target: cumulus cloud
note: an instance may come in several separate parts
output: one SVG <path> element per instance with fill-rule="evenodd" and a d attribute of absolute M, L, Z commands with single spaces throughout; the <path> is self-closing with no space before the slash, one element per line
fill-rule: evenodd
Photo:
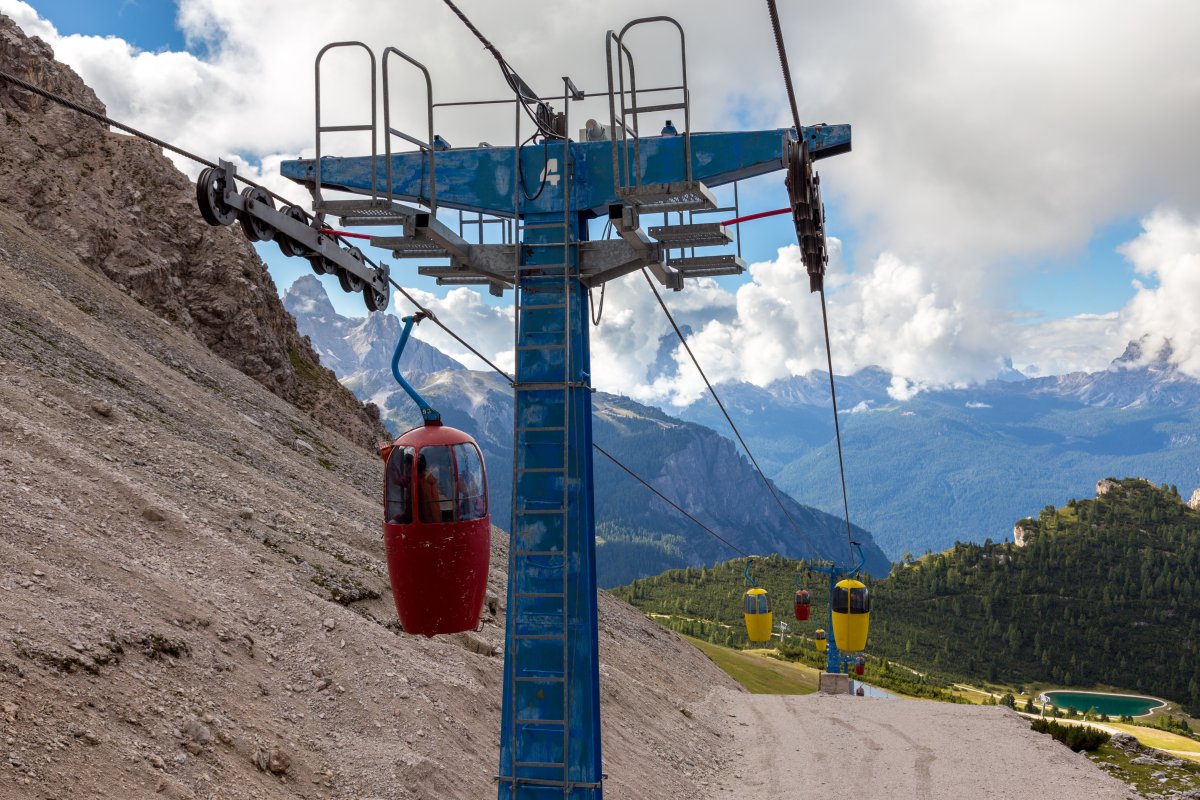
<path fill-rule="evenodd" d="M 1169 341 L 1172 351 L 1171 360 L 1182 372 L 1200 379 L 1200 220 L 1188 219 L 1176 211 L 1160 210 L 1143 221 L 1143 233 L 1120 249 L 1147 283 L 1137 282 L 1137 295 L 1122 312 L 1123 329 L 1129 340 L 1141 340 L 1144 335 L 1143 356 L 1147 359 L 1153 358 Z"/>
<path fill-rule="evenodd" d="M 499 307 L 487 305 L 479 293 L 464 287 L 452 288 L 443 298 L 421 289 L 408 289 L 416 300 L 433 312 L 440 321 L 461 335 L 465 332 L 471 332 L 467 341 L 502 369 L 511 374 L 515 368 L 513 344 L 513 306 Z M 427 322 L 416 329 L 414 335 L 472 369 L 488 369 L 487 365 L 434 324 Z"/>
<path fill-rule="evenodd" d="M 1200 154 L 1190 141 L 1200 119 L 1200 60 L 1191 57 L 1200 34 L 1200 13 L 1170 0 L 1075 2 L 1071 0 L 995 0 L 955 4 L 938 0 L 876 1 L 782 10 L 803 119 L 855 124 L 854 154 L 826 163 L 826 188 L 845 202 L 876 253 L 885 249 L 950 269 L 977 269 L 995 258 L 1079 247 L 1099 224 L 1165 203 L 1193 212 L 1200 206 L 1200 186 L 1188 177 L 1200 171 Z M 505 87 L 493 61 L 449 11 L 436 2 L 400 7 L 392 0 L 358 0 L 350 6 L 312 0 L 181 0 L 177 19 L 195 53 L 142 53 L 115 39 L 58 35 L 21 0 L 0 0 L 0 8 L 43 37 L 92 84 L 116 114 L 208 155 L 302 153 L 313 145 L 312 57 L 328 41 L 362 39 L 377 51 L 395 44 L 430 66 L 437 100 L 500 97 Z M 693 124 L 698 128 L 786 125 L 789 119 L 765 11 L 749 12 L 732 26 L 726 2 L 698 0 L 677 11 L 687 31 Z M 577 84 L 594 93 L 606 85 L 603 34 L 642 14 L 639 1 L 520 3 L 467 3 L 465 9 L 530 83 L 545 94 L 559 91 L 558 76 L 569 72 Z M 325 107 L 331 121 L 364 117 L 368 69 L 361 54 L 333 53 L 326 63 Z M 437 127 L 451 142 L 510 141 L 512 116 L 502 107 L 439 110 Z M 678 52 L 666 26 L 631 33 L 641 76 L 667 83 L 678 76 Z M 423 88 L 415 73 L 396 72 L 395 106 L 399 128 L 423 130 Z M 573 106 L 573 120 L 607 116 L 607 104 L 597 99 Z M 539 25 L 524 24 L 535 8 Z"/>
<path fill-rule="evenodd" d="M 824 188 L 857 246 L 843 257 L 835 241 L 828 288 L 835 371 L 879 365 L 893 374 L 892 396 L 902 400 L 927 387 L 964 385 L 996 375 L 1008 353 L 1026 373 L 1102 368 L 1138 332 L 1171 339 L 1180 368 L 1200 374 L 1196 268 L 1200 157 L 1190 134 L 1200 126 L 1200 60 L 1192 55 L 1200 33 L 1200 12 L 1168 0 L 1132 4 L 1111 0 L 986 0 L 976 3 L 870 1 L 782 11 L 804 120 L 854 123 L 854 153 L 821 164 Z M 178 19 L 190 51 L 147 53 L 114 38 L 60 34 L 23 0 L 0 0 L 0 10 L 45 40 L 95 88 L 114 116 L 210 158 L 232 158 L 242 172 L 297 200 L 305 193 L 277 176 L 280 160 L 313 154 L 312 57 L 328 41 L 361 39 L 377 51 L 395 44 L 431 67 L 436 100 L 497 98 L 506 92 L 492 58 L 441 4 L 367 0 L 332 5 L 314 0 L 180 0 Z M 774 261 L 752 265 L 748 282 L 731 292 L 712 281 L 690 281 L 686 292 L 665 296 L 711 378 L 760 384 L 825 367 L 820 312 L 794 248 L 782 248 Z M 693 126 L 697 129 L 785 126 L 790 122 L 765 13 L 749 12 L 731 26 L 727 1 L 697 0 L 676 11 L 687 31 Z M 532 85 L 549 94 L 565 72 L 590 93 L 605 88 L 603 32 L 642 14 L 640 0 L 489 3 L 475 0 L 464 8 Z M 1155 215 L 1125 252 L 1144 281 L 1125 310 L 1030 324 L 1006 310 L 1006 280 L 1021 273 L 1020 260 L 1078 251 L 1102 225 L 1161 205 L 1179 210 Z M 592 336 L 597 385 L 646 400 L 688 403 L 704 388 L 674 336 L 639 274 L 608 286 L 603 320 Z M 511 309 L 495 309 L 469 289 L 454 289 L 441 298 L 423 291 L 421 299 L 511 369 Z M 361 56 L 341 51 L 325 62 L 326 123 L 361 122 L 369 108 L 367 65 Z M 511 109 L 484 106 L 438 111 L 437 130 L 452 142 L 511 141 Z M 673 81 L 679 54 L 662 29 L 637 32 L 631 42 L 646 80 Z M 408 73 L 393 86 L 397 127 L 424 135 L 423 86 Z M 572 106 L 572 120 L 607 117 L 607 104 L 597 99 Z M 327 142 L 326 153 L 363 152 L 363 142 L 350 136 Z M 422 326 L 421 333 L 447 352 L 470 361 L 460 346 Z M 539 25 L 524 24 L 535 7 Z"/>
<path fill-rule="evenodd" d="M 934 272 L 884 252 L 865 273 L 831 278 L 828 303 L 834 372 L 844 374 L 879 365 L 894 376 L 891 393 L 897 399 L 907 399 L 927 387 L 965 384 L 994 377 L 1004 365 L 999 311 L 990 312 L 967 288 L 939 279 Z M 775 261 L 753 264 L 749 270 L 750 280 L 731 294 L 712 285 L 667 298 L 672 307 L 679 302 L 681 320 L 693 329 L 688 344 L 713 382 L 743 380 L 760 386 L 827 367 L 819 296 L 809 293 L 807 275 L 796 245 L 780 248 Z M 612 327 L 601 326 L 596 335 L 597 347 L 624 353 L 644 367 L 656 349 L 664 326 L 653 321 L 660 315 L 642 281 L 642 298 L 631 297 L 628 315 L 618 313 Z M 677 368 L 638 387 L 644 399 L 687 405 L 706 391 L 703 382 L 681 345 L 671 351 Z M 831 238 L 831 269 L 840 272 L 839 242 Z M 622 288 L 633 290 L 637 285 L 632 281 Z M 639 324 L 624 325 L 627 316 Z"/>
<path fill-rule="evenodd" d="M 1114 357 L 1120 354 L 1129 339 L 1118 310 L 1103 314 L 1079 314 L 1061 319 L 1029 323 L 1016 318 L 1005 329 L 1013 362 L 1016 368 L 1030 377 L 1047 376 L 1079 371 L 1092 372 L 1105 369 Z"/>

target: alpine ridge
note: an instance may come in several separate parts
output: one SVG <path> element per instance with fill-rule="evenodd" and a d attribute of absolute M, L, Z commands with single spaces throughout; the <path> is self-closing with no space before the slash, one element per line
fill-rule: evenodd
<path fill-rule="evenodd" d="M 622 397 L 599 392 L 594 395 L 594 441 L 665 494 L 742 549 L 756 553 L 778 552 L 798 557 L 848 559 L 845 524 L 840 518 L 800 505 L 781 491 L 781 499 L 801 533 L 797 533 L 733 441 L 711 430 Z M 673 567 L 714 563 L 735 554 L 634 481 L 602 455 L 595 454 L 598 577 L 605 588 Z M 380 408 L 385 421 L 400 429 L 417 423 L 419 418 L 411 399 L 395 383 L 390 372 L 390 356 L 399 334 L 400 322 L 391 314 L 373 314 L 365 318 L 346 318 L 333 312 L 319 280 L 305 275 L 286 292 L 284 302 L 326 363 L 337 363 L 342 383 Z M 442 414 L 447 423 L 464 429 L 479 442 L 489 465 L 489 483 L 495 524 L 507 527 L 511 493 L 512 401 L 510 387 L 495 373 L 468 370 L 424 343 L 412 339 L 400 365 L 403 373 Z M 855 538 L 863 543 L 869 572 L 885 575 L 890 566 L 869 532 L 855 527 Z"/>

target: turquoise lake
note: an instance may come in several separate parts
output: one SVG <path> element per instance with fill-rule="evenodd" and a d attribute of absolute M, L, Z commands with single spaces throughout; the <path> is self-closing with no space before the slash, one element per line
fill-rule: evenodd
<path fill-rule="evenodd" d="M 1053 691 L 1045 693 L 1045 697 L 1054 705 L 1063 710 L 1073 706 L 1080 714 L 1092 708 L 1098 713 L 1116 717 L 1124 715 L 1140 716 L 1148 713 L 1157 706 L 1162 705 L 1162 701 L 1151 697 L 1084 692 Z"/>

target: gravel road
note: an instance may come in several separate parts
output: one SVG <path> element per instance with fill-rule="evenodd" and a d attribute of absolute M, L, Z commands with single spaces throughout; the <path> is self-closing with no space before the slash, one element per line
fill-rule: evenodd
<path fill-rule="evenodd" d="M 963 706 L 916 700 L 817 695 L 797 696 L 730 694 L 716 694 L 710 701 L 722 704 L 730 718 L 736 756 L 712 796 L 783 800 L 840 795 L 862 800 L 901 798 L 916 800 L 950 800 L 1052 797 L 1056 800 L 1123 800 L 1134 797 L 1130 789 L 1069 749 L 1029 729 L 1027 722 L 1003 707 Z"/>

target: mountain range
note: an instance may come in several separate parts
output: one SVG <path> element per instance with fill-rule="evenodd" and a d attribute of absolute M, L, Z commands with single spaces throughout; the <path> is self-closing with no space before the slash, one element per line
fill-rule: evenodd
<path fill-rule="evenodd" d="M 846 559 L 846 526 L 842 518 L 801 505 L 780 491 L 785 516 L 736 444 L 705 426 L 680 420 L 657 409 L 599 391 L 593 397 L 594 442 L 743 551 L 757 554 L 778 553 L 795 557 Z M 639 485 L 606 457 L 595 455 L 598 581 L 605 588 L 675 567 L 709 565 L 737 554 Z M 397 432 L 420 422 L 415 405 L 394 383 L 389 363 L 402 323 L 388 313 L 350 319 L 335 312 L 319 279 L 305 275 L 285 292 L 284 303 L 323 360 L 360 399 L 376 404 L 383 420 Z M 423 342 L 412 338 L 401 362 L 401 371 L 451 424 L 475 436 L 487 461 L 493 523 L 507 528 L 511 504 L 513 412 L 511 391 L 504 379 L 492 372 L 472 371 Z M 868 572 L 885 575 L 891 564 L 867 531 L 856 527 L 853 534 L 864 546 Z"/>
<path fill-rule="evenodd" d="M 1169 344 L 1148 358 L 1136 341 L 1104 371 L 1028 379 L 1012 369 L 1000 379 L 969 388 L 928 391 L 902 402 L 889 396 L 890 374 L 872 367 L 837 380 L 851 519 L 874 532 L 877 543 L 896 561 L 906 553 L 942 550 L 957 541 L 1001 541 L 1011 534 L 1012 520 L 1037 512 L 1046 496 L 1089 497 L 1098 474 L 1139 475 L 1189 491 L 1200 483 L 1200 384 L 1173 367 Z M 766 472 L 797 500 L 833 512 L 842 508 L 826 373 L 814 373 L 761 386 L 730 382 L 717 388 Z M 673 413 L 722 432 L 728 425 L 710 400 Z"/>

